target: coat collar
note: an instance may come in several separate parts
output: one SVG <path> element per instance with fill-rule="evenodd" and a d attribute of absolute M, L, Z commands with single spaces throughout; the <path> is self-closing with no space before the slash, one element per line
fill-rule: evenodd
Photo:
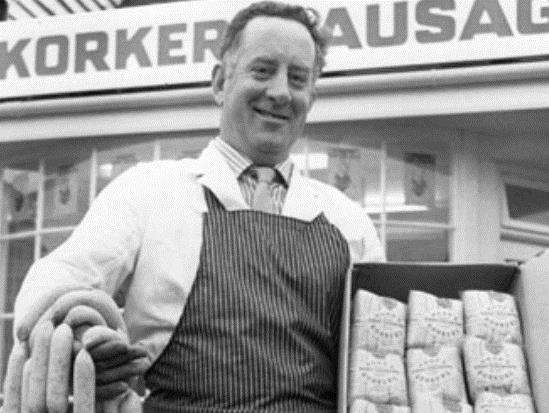
<path fill-rule="evenodd" d="M 224 206 L 229 211 L 250 209 L 243 197 L 237 179 L 223 157 L 211 142 L 210 142 L 193 165 L 191 171 L 198 183 L 210 189 Z M 282 211 L 282 215 L 310 222 L 322 212 L 319 193 L 315 185 L 309 179 L 302 176 L 294 169 Z M 199 212 L 207 212 L 207 206 L 203 197 L 198 197 L 199 200 L 195 206 Z"/>
<path fill-rule="evenodd" d="M 210 189 L 227 210 L 250 209 L 246 203 L 241 192 L 235 175 L 211 141 L 198 158 L 193 171 L 191 171 L 195 176 L 198 183 Z M 207 207 L 204 201 L 204 205 L 200 205 L 202 212 L 207 212 Z"/>

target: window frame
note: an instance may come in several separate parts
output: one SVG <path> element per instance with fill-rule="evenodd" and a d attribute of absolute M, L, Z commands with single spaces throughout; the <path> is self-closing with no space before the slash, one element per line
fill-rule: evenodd
<path fill-rule="evenodd" d="M 34 241 L 33 263 L 42 257 L 41 250 L 44 237 L 57 234 L 71 234 L 77 225 L 58 226 L 44 227 L 44 220 L 45 182 L 47 176 L 46 171 L 46 162 L 55 151 L 49 147 L 30 155 L 24 152 L 4 161 L 0 161 L 0 181 L 1 183 L 5 169 L 15 162 L 22 162 L 31 158 L 37 160 L 37 171 L 39 178 L 37 193 L 35 223 L 34 228 L 22 231 L 8 233 L 5 228 L 0 228 L 0 243 L 5 243 L 9 247 L 8 242 L 15 240 L 29 238 Z M 165 158 L 161 158 L 161 148 L 163 143 L 170 138 L 174 140 L 180 139 L 193 142 L 193 148 L 197 147 L 204 143 L 204 139 L 210 139 L 214 136 L 209 130 L 202 133 L 177 134 L 171 137 L 153 136 L 142 139 L 137 143 L 146 143 L 152 145 L 152 158 L 147 161 L 157 161 Z M 101 144 L 93 143 L 86 150 L 89 154 L 89 176 L 90 182 L 88 196 L 88 209 L 97 195 L 99 153 L 104 149 Z M 7 297 L 5 296 L 8 274 L 6 269 L 0 267 L 0 281 L 4 287 L 0 292 L 0 324 L 0 331 L 5 333 L 6 325 L 14 320 L 14 314 L 5 308 Z M 131 138 L 111 138 L 103 142 L 109 142 L 115 147 L 136 144 Z M 3 337 L 0 337 L 0 374 L 5 372 L 4 357 L 12 349 L 4 348 Z M 5 224 L 1 221 L 3 204 L 3 185 L 0 185 L 0 225 Z M 0 407 L 3 399 L 3 376 L 0 376 Z M 63 144 L 63 140 L 58 140 L 54 146 Z"/>
<path fill-rule="evenodd" d="M 549 180 L 544 179 L 544 177 L 531 170 L 526 173 L 519 173 L 511 167 L 505 166 L 500 166 L 500 186 L 499 190 L 500 196 L 500 217 L 502 230 L 510 230 L 520 232 L 523 238 L 532 238 L 532 242 L 538 239 L 540 235 L 549 238 L 549 225 L 540 224 L 523 221 L 519 219 L 513 219 L 510 214 L 509 206 L 509 202 L 506 191 L 507 184 L 549 192 Z"/>
<path fill-rule="evenodd" d="M 441 230 L 447 230 L 450 243 L 456 225 L 450 221 L 446 223 L 415 221 L 401 221 L 389 218 L 385 203 L 387 190 L 386 186 L 387 172 L 388 144 L 395 144 L 382 139 L 379 143 L 380 159 L 379 171 L 381 204 L 378 218 L 371 219 L 379 233 L 383 249 L 387 250 L 387 231 L 391 228 L 413 229 L 417 228 Z M 49 235 L 71 233 L 77 225 L 44 227 L 44 211 L 46 167 L 46 161 L 50 153 L 50 149 L 32 155 L 39 160 L 38 171 L 40 179 L 38 191 L 37 207 L 37 214 L 35 218 L 35 227 L 28 231 L 13 233 L 0 233 L 0 242 L 8 242 L 16 239 L 30 237 L 34 239 L 34 262 L 41 257 L 42 239 Z M 179 135 L 144 138 L 141 142 L 153 145 L 153 160 L 166 159 L 163 149 L 165 145 L 179 139 L 192 143 L 192 149 L 196 149 L 214 136 L 210 131 Z M 89 198 L 88 209 L 97 195 L 99 154 L 102 149 L 100 145 L 94 143 L 89 146 Z M 13 313 L 7 312 L 5 308 L 5 297 L 0 292 L 0 323 L 6 323 L 13 320 Z M 0 162 L 0 179 L 4 170 L 14 160 L 10 158 L 10 162 Z M 452 262 L 452 250 L 448 244 L 448 260 Z M 305 156 L 309 156 L 309 141 L 305 144 Z M 4 348 L 0 343 L 0 358 L 4 352 L 11 350 Z M 30 157 L 24 153 L 17 157 L 18 160 Z M 0 278 L 9 276 L 4 271 L 0 269 Z M 0 200 L 2 200 L 2 190 L 0 186 Z M 307 166 L 304 171 L 307 175 L 309 171 Z M 2 369 L 2 359 L 0 359 L 0 369 Z M 308 135 L 303 137 L 308 141 Z M 55 144 L 62 145 L 60 141 Z M 128 140 L 128 144 L 132 141 Z M 307 165 L 309 161 L 307 157 Z"/>

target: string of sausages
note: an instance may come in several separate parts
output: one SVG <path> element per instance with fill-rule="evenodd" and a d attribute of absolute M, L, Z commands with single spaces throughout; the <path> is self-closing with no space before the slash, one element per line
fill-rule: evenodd
<path fill-rule="evenodd" d="M 89 351 L 108 341 L 117 341 L 128 342 L 127 330 L 119 309 L 110 296 L 99 290 L 76 288 L 72 290 L 66 288 L 55 291 L 37 303 L 15 326 L 17 339 L 8 360 L 4 389 L 5 398 L 0 413 L 24 413 L 47 412 L 64 413 L 68 412 L 71 401 L 73 413 L 125 413 L 141 411 L 141 398 L 131 388 L 123 394 L 111 400 L 96 402 L 95 395 L 96 377 L 95 366 Z"/>

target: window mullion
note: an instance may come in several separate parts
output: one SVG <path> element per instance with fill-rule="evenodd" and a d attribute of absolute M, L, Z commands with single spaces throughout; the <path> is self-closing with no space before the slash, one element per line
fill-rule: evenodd
<path fill-rule="evenodd" d="M 5 203 L 4 194 L 4 168 L 3 168 L 1 169 L 0 170 L 0 236 L 3 234 L 7 233 L 7 229 L 5 219 L 7 215 L 4 210 L 6 202 Z"/>
<path fill-rule="evenodd" d="M 43 226 L 44 210 L 44 194 L 45 188 L 44 184 L 45 180 L 45 160 L 40 158 L 38 172 L 39 177 L 38 188 L 36 219 L 35 225 L 36 233 L 34 240 L 34 259 L 35 261 L 39 259 L 41 255 L 40 253 L 41 243 L 41 231 Z"/>
<path fill-rule="evenodd" d="M 90 180 L 89 203 L 90 207 L 96 195 L 97 183 L 97 175 L 98 167 L 97 163 L 98 161 L 97 150 L 94 146 L 92 149 L 90 160 Z"/>
<path fill-rule="evenodd" d="M 304 172 L 305 176 L 308 177 L 310 176 L 309 169 L 310 165 L 310 161 L 309 156 L 310 152 L 309 141 L 309 137 L 305 135 L 304 142 L 305 162 L 304 167 L 305 171 Z"/>
<path fill-rule="evenodd" d="M 8 265 L 8 255 L 9 241 L 0 239 L 0 284 L 2 287 L 0 290 L 0 312 L 4 311 L 5 307 L 7 279 L 8 275 L 7 273 Z M 4 234 L 5 226 L 4 219 L 5 215 L 3 209 L 5 207 L 5 203 L 3 191 L 4 183 L 3 179 L 4 173 L 4 169 L 0 169 L 0 234 Z M 0 356 L 2 352 L 1 345 L 0 348 Z M 4 331 L 1 327 L 0 331 Z"/>
<path fill-rule="evenodd" d="M 436 229 L 453 230 L 454 226 L 451 224 L 434 222 L 418 221 L 391 220 L 387 219 L 386 222 L 386 226 L 401 227 L 427 228 Z"/>
<path fill-rule="evenodd" d="M 381 203 L 380 219 L 381 223 L 380 230 L 380 238 L 382 246 L 385 255 L 386 257 L 387 251 L 387 224 L 386 203 L 387 171 L 387 145 L 386 141 L 381 141 L 380 172 L 380 181 Z"/>
<path fill-rule="evenodd" d="M 155 161 L 157 161 L 161 159 L 161 146 L 160 139 L 156 139 L 154 140 L 153 159 Z"/>

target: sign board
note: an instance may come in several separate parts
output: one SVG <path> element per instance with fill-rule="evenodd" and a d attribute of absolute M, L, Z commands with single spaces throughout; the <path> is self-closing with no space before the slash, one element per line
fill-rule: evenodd
<path fill-rule="evenodd" d="M 18 97 L 130 89 L 207 85 L 221 34 L 236 11 L 252 1 L 239 0 L 230 2 L 205 0 L 169 3 L 80 14 L 13 21 L 0 23 L 0 100 Z M 299 3 L 317 8 L 333 36 L 325 71 L 336 75 L 393 69 L 406 70 L 411 67 L 464 62 L 470 63 L 517 58 L 549 58 L 549 0 L 410 0 L 318 1 L 306 0 Z"/>

